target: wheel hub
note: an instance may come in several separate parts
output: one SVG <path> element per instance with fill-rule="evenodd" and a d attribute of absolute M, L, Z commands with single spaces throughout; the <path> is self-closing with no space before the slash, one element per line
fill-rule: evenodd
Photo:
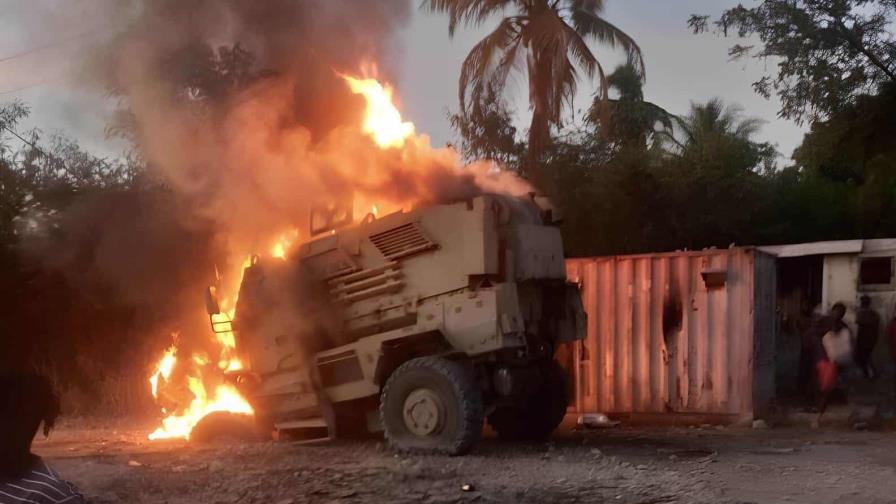
<path fill-rule="evenodd" d="M 438 394 L 431 390 L 423 388 L 415 390 L 409 394 L 404 403 L 403 414 L 405 424 L 409 431 L 418 436 L 426 436 L 438 433 L 442 428 L 444 422 L 445 408 L 443 403 Z"/>

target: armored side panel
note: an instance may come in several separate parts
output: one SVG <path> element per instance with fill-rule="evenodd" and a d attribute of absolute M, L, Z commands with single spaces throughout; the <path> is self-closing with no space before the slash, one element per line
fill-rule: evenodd
<path fill-rule="evenodd" d="M 480 359 L 506 350 L 523 359 L 531 352 L 550 352 L 552 342 L 582 338 L 585 325 L 576 289 L 567 286 L 559 229 L 550 225 L 550 208 L 524 198 L 487 195 L 451 204 L 435 205 L 365 220 L 358 224 L 323 235 L 302 245 L 287 261 L 271 260 L 257 264 L 245 277 L 236 318 L 239 346 L 248 353 L 252 371 L 262 378 L 256 392 L 256 401 L 274 403 L 279 412 L 283 402 L 302 403 L 297 395 L 313 380 L 327 401 L 338 402 L 377 395 L 384 380 L 403 360 L 424 354 Z M 314 371 L 304 380 L 298 372 L 303 367 Z"/>

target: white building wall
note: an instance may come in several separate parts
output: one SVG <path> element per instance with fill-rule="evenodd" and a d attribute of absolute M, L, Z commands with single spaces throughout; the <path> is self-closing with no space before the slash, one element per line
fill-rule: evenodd
<path fill-rule="evenodd" d="M 867 295 L 872 299 L 871 306 L 881 316 L 881 325 L 879 337 L 873 353 L 873 359 L 879 370 L 887 369 L 892 366 L 890 356 L 890 342 L 886 340 L 884 332 L 888 324 L 896 315 L 896 285 L 892 288 L 877 286 L 870 288 L 863 289 L 859 281 L 859 269 L 862 256 L 858 254 L 840 254 L 825 256 L 823 272 L 823 282 L 822 307 L 825 314 L 835 302 L 843 302 L 847 308 L 845 319 L 852 332 L 856 335 L 855 312 L 859 304 L 859 298 L 863 295 Z"/>
<path fill-rule="evenodd" d="M 858 290 L 859 264 L 856 255 L 847 254 L 825 256 L 823 271 L 823 282 L 822 305 L 823 312 L 827 313 L 833 304 L 840 302 L 844 303 L 847 308 L 846 320 L 854 331 L 854 316 L 858 303 Z"/>

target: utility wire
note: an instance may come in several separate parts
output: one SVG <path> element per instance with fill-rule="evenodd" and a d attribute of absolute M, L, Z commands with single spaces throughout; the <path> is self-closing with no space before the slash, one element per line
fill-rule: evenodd
<path fill-rule="evenodd" d="M 30 141 L 23 137 L 11 128 L 7 126 L 3 125 L 0 128 L 8 132 L 43 155 L 48 158 L 59 162 L 67 172 L 68 168 L 63 160 L 53 155 L 48 153 L 44 150 L 39 147 L 34 143 Z"/>
<path fill-rule="evenodd" d="M 68 78 L 64 76 L 59 76 L 61 77 L 50 79 L 46 79 L 26 85 L 19 87 L 0 91 L 0 96 L 4 95 L 17 93 L 37 87 L 62 81 Z"/>
<path fill-rule="evenodd" d="M 30 89 L 38 86 L 44 83 L 42 82 L 37 83 L 2 91 L 0 91 L 0 95 L 12 94 Z"/>
<path fill-rule="evenodd" d="M 61 45 L 88 35 L 96 31 L 87 31 L 50 43 L 40 46 L 31 48 L 22 52 L 3 57 L 0 57 L 0 63 L 13 60 L 19 58 Z M 0 96 L 20 92 L 39 86 L 65 79 L 64 75 L 53 79 L 44 79 L 34 83 L 19 87 L 0 91 Z"/>
<path fill-rule="evenodd" d="M 69 168 L 63 159 L 49 153 L 31 141 L 28 140 L 11 128 L 7 126 L 0 125 L 0 129 L 7 131 L 24 143 L 28 145 L 47 158 L 58 162 L 67 173 Z M 90 153 L 85 153 L 103 166 L 108 168 L 108 163 L 104 160 Z"/>
<path fill-rule="evenodd" d="M 0 129 L 3 129 L 13 135 L 24 143 L 30 146 L 38 151 L 42 154 L 46 156 L 51 157 L 45 152 L 41 149 L 35 144 L 21 136 L 17 132 L 10 128 L 6 126 L 0 126 Z"/>
<path fill-rule="evenodd" d="M 45 157 L 59 163 L 66 172 L 69 172 L 69 168 L 63 159 L 49 153 L 31 141 L 28 140 L 11 128 L 4 125 L 0 125 L 0 130 L 5 130 L 21 141 L 34 149 Z M 92 158 L 103 167 L 108 168 L 109 164 L 106 159 L 100 158 L 88 152 L 83 152 Z"/>
<path fill-rule="evenodd" d="M 3 57 L 0 57 L 0 63 L 20 58 L 37 52 L 56 47 L 91 34 L 94 31 L 86 31 L 57 41 L 40 46 L 34 47 L 18 53 Z"/>

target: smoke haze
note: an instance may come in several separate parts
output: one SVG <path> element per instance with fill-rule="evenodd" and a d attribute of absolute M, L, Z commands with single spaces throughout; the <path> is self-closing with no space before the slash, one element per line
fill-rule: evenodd
<path fill-rule="evenodd" d="M 201 296 L 203 286 L 215 281 L 216 271 L 224 275 L 224 292 L 234 294 L 242 260 L 250 253 L 267 252 L 282 233 L 306 226 L 309 207 L 349 201 L 375 203 L 384 210 L 469 197 L 484 190 L 527 193 L 528 185 L 485 164 L 464 167 L 454 150 L 432 148 L 426 136 L 412 136 L 402 148 L 381 149 L 361 129 L 366 101 L 351 92 L 339 73 L 366 76 L 393 83 L 399 50 L 393 36 L 409 20 L 410 0 L 225 1 L 146 0 L 136 4 L 91 0 L 58 5 L 52 19 L 82 20 L 87 27 L 99 22 L 124 27 L 94 41 L 78 73 L 80 85 L 109 91 L 119 110 L 109 132 L 129 140 L 147 168 L 138 187 L 96 197 L 82 196 L 47 228 L 25 239 L 25 250 L 41 264 L 62 272 L 83 289 L 112 289 L 116 299 L 136 307 L 142 331 L 153 333 L 162 346 L 167 331 L 207 336 Z"/>

